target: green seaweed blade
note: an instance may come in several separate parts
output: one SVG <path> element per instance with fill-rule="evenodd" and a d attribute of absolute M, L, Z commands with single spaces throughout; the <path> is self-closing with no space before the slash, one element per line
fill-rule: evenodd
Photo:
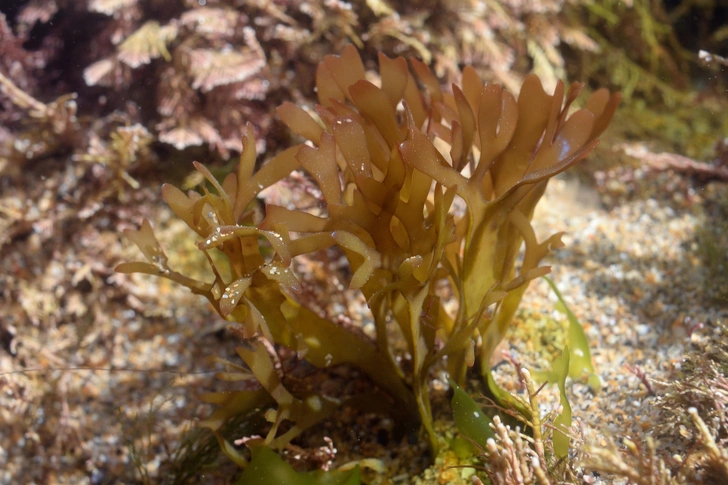
<path fill-rule="evenodd" d="M 567 348 L 570 349 L 568 375 L 573 378 L 582 379 L 586 376 L 588 385 L 595 392 L 601 389 L 601 381 L 599 377 L 595 372 L 592 362 L 591 354 L 587 338 L 582 326 L 575 315 L 568 307 L 562 295 L 553 281 L 547 277 L 543 277 L 557 296 L 558 302 L 556 306 L 556 310 L 566 315 L 569 323 Z"/>
<path fill-rule="evenodd" d="M 265 447 L 259 447 L 253 451 L 253 458 L 235 485 L 357 485 L 361 485 L 359 467 L 344 471 L 339 470 L 311 472 L 297 472 L 273 451 Z"/>
<path fill-rule="evenodd" d="M 458 430 L 462 435 L 471 440 L 481 447 L 484 448 L 488 439 L 494 437 L 494 433 L 490 426 L 490 419 L 473 399 L 450 378 L 449 382 L 454 391 L 453 397 L 451 401 L 455 423 Z"/>

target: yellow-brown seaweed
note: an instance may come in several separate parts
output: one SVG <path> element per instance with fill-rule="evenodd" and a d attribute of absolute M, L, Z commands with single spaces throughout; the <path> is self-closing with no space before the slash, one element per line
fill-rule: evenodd
<path fill-rule="evenodd" d="M 604 90 L 596 91 L 581 109 L 568 113 L 583 85 L 558 83 L 553 96 L 545 93 L 537 76 L 528 76 L 517 99 L 497 85 L 483 85 L 473 69 L 464 69 L 461 86 L 445 92 L 430 69 L 421 61 L 379 56 L 381 86 L 368 81 L 357 49 L 349 45 L 339 57 L 327 56 L 316 72 L 318 99 L 315 115 L 287 102 L 277 110 L 282 121 L 308 142 L 287 149 L 256 170 L 254 132 L 248 126 L 238 169 L 220 184 L 201 164 L 194 164 L 216 190 L 186 194 L 166 184 L 162 194 L 174 212 L 202 237 L 198 248 L 205 253 L 216 278 L 211 282 L 194 281 L 170 269 L 148 223 L 129 234 L 150 262 L 121 264 L 119 272 L 143 272 L 170 278 L 206 297 L 224 318 L 241 324 L 240 334 L 249 342 L 238 351 L 265 392 L 244 390 L 232 395 L 208 395 L 207 400 L 223 405 L 206 423 L 216 431 L 226 419 L 260 405 L 262 395 L 278 405 L 272 419 L 276 424 L 263 442 L 278 448 L 327 415 L 336 404 L 314 394 L 294 396 L 270 371 L 273 363 L 261 340 L 303 352 L 307 361 L 319 367 L 349 363 L 362 369 L 404 416 L 416 417 L 428 432 L 432 448 L 436 447 L 428 389 L 431 368 L 446 358 L 451 377 L 462 385 L 467 367 L 477 362 L 485 374 L 490 356 L 511 321 L 529 281 L 550 271 L 539 262 L 561 243 L 559 233 L 539 243 L 529 222 L 549 179 L 585 158 L 598 142 L 621 98 Z M 373 343 L 312 312 L 296 296 L 297 279 L 290 268 L 292 258 L 336 245 L 345 253 L 353 274 L 349 287 L 363 291 L 377 329 Z M 325 206 L 321 215 L 269 205 L 264 220 L 255 228 L 247 208 L 261 190 L 287 177 L 294 170 L 306 170 L 319 185 Z M 405 338 L 412 369 L 405 371 L 394 357 L 388 327 L 395 324 Z M 446 283 L 459 303 L 456 315 L 448 314 L 435 288 Z M 277 425 L 285 418 L 294 422 L 293 429 L 277 437 Z M 222 251 L 229 267 L 219 269 L 210 252 Z M 466 204 L 460 216 L 451 209 L 457 197 Z M 241 465 L 245 461 L 230 445 L 223 448 Z M 524 242 L 526 253 L 518 266 L 515 261 Z"/>

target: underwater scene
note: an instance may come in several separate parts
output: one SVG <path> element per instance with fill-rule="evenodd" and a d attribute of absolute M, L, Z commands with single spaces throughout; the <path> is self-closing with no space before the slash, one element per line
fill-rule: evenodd
<path fill-rule="evenodd" d="M 0 3 L 0 484 L 473 485 L 633 484 L 637 485 L 728 484 L 728 0 L 5 0 Z"/>

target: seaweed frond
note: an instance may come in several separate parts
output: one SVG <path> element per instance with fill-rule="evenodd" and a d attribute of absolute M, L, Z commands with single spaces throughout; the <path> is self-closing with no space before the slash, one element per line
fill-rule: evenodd
<path fill-rule="evenodd" d="M 344 402 L 334 397 L 288 390 L 276 369 L 274 346 L 286 347 L 320 369 L 345 364 L 361 369 L 377 387 L 403 424 L 415 421 L 426 429 L 433 451 L 437 448 L 429 392 L 430 373 L 443 360 L 454 381 L 463 383 L 467 367 L 477 364 L 484 380 L 488 380 L 490 355 L 503 337 L 530 281 L 550 271 L 540 261 L 561 244 L 559 233 L 539 242 L 529 221 L 549 179 L 587 157 L 615 112 L 621 96 L 599 89 L 579 111 L 569 112 L 583 85 L 557 83 L 553 96 L 546 93 L 536 75 L 527 78 L 517 99 L 499 86 L 484 84 L 471 67 L 464 70 L 462 87 L 443 90 L 433 72 L 420 60 L 379 56 L 379 85 L 370 82 L 355 46 L 348 46 L 340 56 L 326 56 L 315 73 L 319 103 L 313 113 L 287 102 L 276 111 L 289 130 L 307 140 L 282 152 L 256 170 L 257 146 L 252 126 L 247 125 L 239 167 L 220 182 L 200 163 L 194 165 L 214 190 L 186 193 L 166 184 L 162 193 L 169 206 L 201 239 L 198 244 L 215 276 L 213 281 L 197 281 L 171 269 L 148 221 L 127 236 L 142 250 L 148 261 L 121 264 L 117 271 L 146 273 L 171 279 L 206 297 L 222 317 L 238 324 L 233 331 L 245 343 L 236 350 L 248 370 L 221 374 L 221 379 L 250 382 L 243 391 L 205 396 L 221 406 L 205 424 L 216 431 L 230 418 L 259 406 L 270 406 L 267 416 L 273 427 L 261 443 L 280 450 L 304 430 L 326 417 Z M 311 310 L 298 294 L 300 284 L 290 265 L 294 258 L 335 247 L 344 254 L 351 272 L 350 289 L 361 291 L 371 312 L 376 334 L 372 342 Z M 263 221 L 256 225 L 248 207 L 263 190 L 291 176 L 294 171 L 306 171 L 320 188 L 320 210 L 268 204 Z M 401 335 L 408 357 L 407 364 L 396 358 L 392 331 Z M 455 312 L 448 312 L 439 290 L 447 287 L 457 303 Z M 248 460 L 222 439 L 223 450 L 243 467 Z M 372 401 L 359 395 L 350 402 Z M 524 257 L 517 263 L 519 251 L 525 245 Z M 281 422 L 293 423 L 284 431 Z"/>

